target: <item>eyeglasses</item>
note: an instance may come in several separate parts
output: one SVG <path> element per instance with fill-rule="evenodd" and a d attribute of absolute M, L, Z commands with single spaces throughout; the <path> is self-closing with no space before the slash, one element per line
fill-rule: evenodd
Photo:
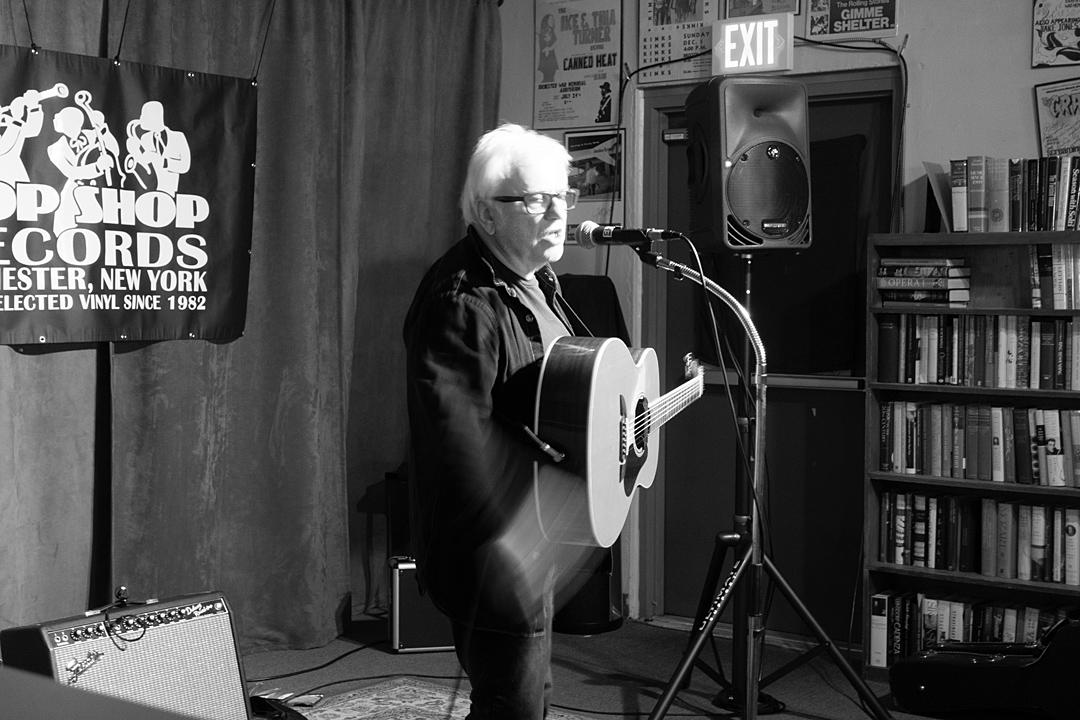
<path fill-rule="evenodd" d="M 553 199 L 557 198 L 563 201 L 567 209 L 575 208 L 579 195 L 579 190 L 571 188 L 557 193 L 538 192 L 522 196 L 494 196 L 493 200 L 506 203 L 517 202 L 522 202 L 527 213 L 537 215 L 546 213 L 550 207 Z"/>

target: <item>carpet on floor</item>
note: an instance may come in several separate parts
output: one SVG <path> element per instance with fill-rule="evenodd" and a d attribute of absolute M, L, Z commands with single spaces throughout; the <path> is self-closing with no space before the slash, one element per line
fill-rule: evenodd
<path fill-rule="evenodd" d="M 469 713 L 468 686 L 458 689 L 409 677 L 399 677 L 361 689 L 326 698 L 315 707 L 301 709 L 302 714 L 309 720 L 460 720 Z M 547 716 L 549 720 L 587 720 L 581 716 L 551 708 Z"/>

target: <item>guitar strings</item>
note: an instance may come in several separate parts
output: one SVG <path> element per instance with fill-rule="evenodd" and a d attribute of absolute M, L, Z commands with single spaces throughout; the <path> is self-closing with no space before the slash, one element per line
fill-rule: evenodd
<path fill-rule="evenodd" d="M 662 425 L 676 413 L 681 410 L 700 397 L 704 383 L 704 377 L 700 375 L 665 396 L 661 397 L 655 405 L 650 405 L 648 411 L 637 417 L 634 424 L 634 436 L 638 435 L 646 427 L 652 428 Z"/>

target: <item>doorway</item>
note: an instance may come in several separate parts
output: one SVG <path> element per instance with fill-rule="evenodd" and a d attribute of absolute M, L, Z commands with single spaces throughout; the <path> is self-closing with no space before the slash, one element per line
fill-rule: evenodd
<path fill-rule="evenodd" d="M 868 233 L 889 231 L 900 79 L 894 68 L 800 76 L 809 91 L 812 244 L 799 252 L 783 250 L 751 256 L 750 262 L 734 253 L 702 254 L 705 273 L 740 300 L 749 297 L 752 318 L 767 352 L 769 380 L 765 467 L 769 492 L 758 501 L 766 531 L 765 551 L 831 638 L 856 641 L 861 623 L 857 604 L 862 526 L 864 407 L 865 246 Z M 656 492 L 645 494 L 646 512 L 659 526 L 645 556 L 642 608 L 646 615 L 692 618 L 695 614 L 718 532 L 731 532 L 735 497 L 736 436 L 730 403 L 719 372 L 710 374 L 705 396 L 665 427 Z M 690 226 L 683 104 L 693 85 L 645 90 L 644 224 L 676 230 Z M 681 383 L 682 356 L 690 350 L 715 363 L 699 288 L 663 273 L 647 272 L 644 278 L 644 344 L 658 349 L 664 388 Z M 783 599 L 773 605 L 765 626 L 772 632 L 806 637 L 812 634 Z M 729 312 L 718 311 L 723 334 L 734 349 L 742 346 L 742 332 Z M 670 242 L 664 251 L 672 260 L 692 265 L 692 256 L 682 243 Z M 731 569 L 730 552 L 723 573 Z"/>

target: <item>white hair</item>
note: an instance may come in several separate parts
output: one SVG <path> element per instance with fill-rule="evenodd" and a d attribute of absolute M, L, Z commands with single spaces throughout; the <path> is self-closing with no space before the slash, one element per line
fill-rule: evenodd
<path fill-rule="evenodd" d="M 463 218 L 467 224 L 477 224 L 476 204 L 478 200 L 489 197 L 500 184 L 513 173 L 514 169 L 528 160 L 539 159 L 563 162 L 569 174 L 571 156 L 563 145 L 553 138 L 517 124 L 505 123 L 483 135 L 477 143 L 470 160 L 466 179 L 460 201 Z"/>

